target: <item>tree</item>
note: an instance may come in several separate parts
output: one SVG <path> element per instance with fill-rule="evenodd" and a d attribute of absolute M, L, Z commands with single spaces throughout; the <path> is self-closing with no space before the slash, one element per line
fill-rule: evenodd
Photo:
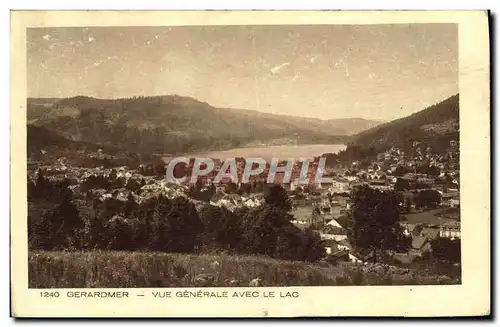
<path fill-rule="evenodd" d="M 37 176 L 36 185 L 41 191 L 46 186 L 47 182 L 47 181 L 44 176 L 43 170 L 42 169 L 38 169 Z"/>
<path fill-rule="evenodd" d="M 205 205 L 200 211 L 200 218 L 204 225 L 204 229 L 202 239 L 203 245 L 208 248 L 228 249 L 229 250 L 238 248 L 240 246 L 242 239 L 242 234 L 240 217 L 234 214 L 225 208 L 218 207 L 210 205 Z"/>
<path fill-rule="evenodd" d="M 283 222 L 287 220 L 279 217 L 283 213 L 280 209 L 267 205 L 266 205 L 248 210 L 242 220 L 244 242 L 243 251 L 247 253 L 274 256 L 276 247 L 279 228 L 283 226 Z"/>
<path fill-rule="evenodd" d="M 36 197 L 37 196 L 36 191 L 36 187 L 35 183 L 33 183 L 28 177 L 27 188 L 27 193 L 28 201 Z"/>
<path fill-rule="evenodd" d="M 84 232 L 84 242 L 83 246 L 88 249 L 103 249 L 107 247 L 107 241 L 108 235 L 105 223 L 102 218 L 99 214 L 98 208 L 100 200 L 94 199 L 93 198 L 92 203 L 91 212 L 85 221 Z"/>
<path fill-rule="evenodd" d="M 304 234 L 300 229 L 292 224 L 288 224 L 281 227 L 277 232 L 276 239 L 276 243 L 274 251 L 273 256 L 274 257 L 286 260 L 304 260 L 305 247 Z"/>
<path fill-rule="evenodd" d="M 431 209 L 437 208 L 441 202 L 441 196 L 439 192 L 435 190 L 422 190 L 416 194 L 415 199 L 414 197 L 415 206 L 422 209 L 426 208 Z"/>
<path fill-rule="evenodd" d="M 305 230 L 303 238 L 303 256 L 302 260 L 306 261 L 313 262 L 317 261 L 325 256 L 325 248 L 320 236 L 318 232 L 310 227 Z"/>
<path fill-rule="evenodd" d="M 337 218 L 336 219 L 337 223 L 347 230 L 351 230 L 352 228 L 352 216 L 347 214 L 344 214 Z"/>
<path fill-rule="evenodd" d="M 241 183 L 239 188 L 238 190 L 238 194 L 246 194 L 251 193 L 251 189 L 252 185 L 249 183 Z"/>
<path fill-rule="evenodd" d="M 106 227 L 108 234 L 108 239 L 107 249 L 114 250 L 133 250 L 133 243 L 132 241 L 134 233 L 133 227 L 130 220 L 122 216 L 116 215 L 107 222 Z"/>
<path fill-rule="evenodd" d="M 30 244 L 34 248 L 48 250 L 57 250 L 71 248 L 80 248 L 81 235 L 78 234 L 84 229 L 84 223 L 80 217 L 77 208 L 72 202 L 72 192 L 67 188 L 61 194 L 60 201 L 56 208 L 42 216 L 40 220 L 32 222 L 30 228 L 32 232 Z"/>
<path fill-rule="evenodd" d="M 449 262 L 454 263 L 459 263 L 461 260 L 461 244 L 460 239 L 456 239 L 452 240 L 447 238 L 440 238 L 435 239 L 431 241 L 431 245 L 433 256 L 438 259 Z"/>
<path fill-rule="evenodd" d="M 394 186 L 394 190 L 396 191 L 400 191 L 407 190 L 410 188 L 410 184 L 408 180 L 406 179 L 401 178 L 397 178 L 397 180 Z"/>
<path fill-rule="evenodd" d="M 276 208 L 285 212 L 290 212 L 292 208 L 292 202 L 288 195 L 286 190 L 282 186 L 277 184 L 274 184 L 267 187 L 264 194 L 265 203 Z"/>
<path fill-rule="evenodd" d="M 393 176 L 400 177 L 404 175 L 410 171 L 405 167 L 399 165 L 395 170 L 393 173 Z"/>
<path fill-rule="evenodd" d="M 199 242 L 199 235 L 203 230 L 203 224 L 193 204 L 188 199 L 181 197 L 172 200 L 171 208 L 164 217 L 165 221 L 164 227 L 165 229 L 166 239 L 162 239 L 163 245 L 162 247 L 168 252 L 173 252 L 190 253 L 194 252 Z"/>
<path fill-rule="evenodd" d="M 135 192 L 139 190 L 142 186 L 140 181 L 136 180 L 137 179 L 130 178 L 126 183 L 125 187 L 130 191 L 134 191 Z"/>
<path fill-rule="evenodd" d="M 366 185 L 363 185 L 353 189 L 351 193 L 352 213 L 352 227 L 348 234 L 349 239 L 352 245 L 357 249 L 361 251 L 373 251 L 374 256 L 374 261 L 376 261 L 376 253 L 381 250 L 399 250 L 402 246 L 404 238 L 401 227 L 398 223 L 399 219 L 399 208 L 400 198 L 394 192 L 383 192 L 373 189 Z"/>
<path fill-rule="evenodd" d="M 135 199 L 132 193 L 130 192 L 127 197 L 127 200 L 125 204 L 124 211 L 125 217 L 133 218 L 134 215 L 139 206 L 135 200 Z"/>
<path fill-rule="evenodd" d="M 225 191 L 230 194 L 239 192 L 238 191 L 238 186 L 237 184 L 233 182 L 228 182 L 225 188 Z"/>
<path fill-rule="evenodd" d="M 317 207 L 313 209 L 310 220 L 311 223 L 310 226 L 315 229 L 320 230 L 324 227 L 324 223 L 323 219 L 321 215 L 320 209 Z"/>

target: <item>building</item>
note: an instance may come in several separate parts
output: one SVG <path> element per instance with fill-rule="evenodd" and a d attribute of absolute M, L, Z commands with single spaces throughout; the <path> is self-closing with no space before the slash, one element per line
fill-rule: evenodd
<path fill-rule="evenodd" d="M 422 237 L 425 237 L 430 240 L 432 240 L 438 237 L 440 233 L 440 229 L 436 228 L 428 227 L 424 227 L 420 233 L 421 238 Z"/>
<path fill-rule="evenodd" d="M 451 221 L 453 222 L 448 222 L 440 226 L 439 236 L 442 237 L 454 239 L 455 238 L 459 238 L 461 237 L 460 226 L 460 222 L 458 221 Z"/>
<path fill-rule="evenodd" d="M 347 232 L 344 228 L 331 225 L 326 225 L 320 233 L 321 238 L 324 240 L 333 240 L 338 241 L 347 240 L 348 236 L 347 237 Z M 339 226 L 341 225 L 336 224 Z"/>
<path fill-rule="evenodd" d="M 310 225 L 311 216 L 313 211 L 312 207 L 297 207 L 294 211 L 294 220 L 290 221 L 295 225 L 300 228 L 305 228 Z"/>
<path fill-rule="evenodd" d="M 409 253 L 410 254 L 414 256 L 412 257 L 415 257 L 420 256 L 426 252 L 428 252 L 431 250 L 431 246 L 429 241 L 427 237 L 423 236 L 417 236 L 412 238 L 411 250 L 410 248 Z"/>
<path fill-rule="evenodd" d="M 400 224 L 403 229 L 403 234 L 406 236 L 418 236 L 422 230 L 422 225 L 418 224 L 414 224 L 405 222 L 404 223 L 400 223 Z"/>

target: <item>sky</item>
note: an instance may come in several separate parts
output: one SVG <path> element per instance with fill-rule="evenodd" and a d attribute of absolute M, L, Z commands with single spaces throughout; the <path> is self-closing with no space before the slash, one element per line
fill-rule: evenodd
<path fill-rule="evenodd" d="M 175 94 L 192 97 L 217 107 L 251 109 L 269 113 L 329 119 L 357 117 L 371 119 L 390 120 L 409 115 L 458 93 L 458 28 L 456 24 L 394 24 L 390 25 L 298 25 L 250 26 L 103 27 L 85 27 L 29 28 L 27 34 L 28 97 L 68 97 L 83 95 L 101 98 L 113 98 Z"/>

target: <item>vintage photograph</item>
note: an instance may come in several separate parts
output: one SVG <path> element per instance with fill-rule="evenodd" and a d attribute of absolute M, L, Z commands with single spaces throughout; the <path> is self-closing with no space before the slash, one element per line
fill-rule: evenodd
<path fill-rule="evenodd" d="M 449 23 L 411 23 L 405 24 L 185 26 L 39 27 L 26 29 L 27 110 L 26 115 L 27 140 L 28 272 L 29 288 L 97 288 L 430 285 L 461 284 L 460 145 L 458 48 L 458 24 Z"/>

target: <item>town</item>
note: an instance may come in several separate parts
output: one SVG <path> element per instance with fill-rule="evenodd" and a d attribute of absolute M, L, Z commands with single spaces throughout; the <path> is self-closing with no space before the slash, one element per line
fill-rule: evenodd
<path fill-rule="evenodd" d="M 399 223 L 406 237 L 410 239 L 411 244 L 406 252 L 385 251 L 384 259 L 392 264 L 408 265 L 427 257 L 432 251 L 432 242 L 439 238 L 460 239 L 460 211 L 459 150 L 457 141 L 451 141 L 446 152 L 434 153 L 430 147 L 414 142 L 411 153 L 406 153 L 401 149 L 393 147 L 378 154 L 371 161 L 363 160 L 328 163 L 322 172 L 325 181 L 314 183 L 320 157 L 316 157 L 308 171 L 309 184 L 295 183 L 302 169 L 299 161 L 293 167 L 290 181 L 286 181 L 283 171 L 276 173 L 275 179 L 287 192 L 293 206 L 293 224 L 303 230 L 311 228 L 318 232 L 323 243 L 325 260 L 361 263 L 370 261 L 372 253 L 359 253 L 350 245 L 349 238 L 351 201 L 349 195 L 353 188 L 363 185 L 384 192 L 394 191 L 401 195 L 400 207 L 401 219 Z M 182 183 L 180 178 L 173 182 L 152 167 L 139 165 L 134 169 L 126 166 L 111 168 L 98 167 L 92 168 L 73 167 L 65 163 L 65 158 L 60 158 L 54 165 L 39 165 L 34 161 L 29 162 L 28 187 L 33 187 L 41 174 L 50 181 L 65 181 L 73 193 L 73 198 L 80 201 L 113 199 L 124 203 L 131 199 L 140 204 L 160 195 L 172 200 L 180 197 L 190 200 L 198 210 L 207 204 L 234 212 L 240 208 L 256 208 L 264 203 L 264 191 L 269 170 L 269 163 L 260 174 L 251 177 L 247 184 L 226 176 L 214 185 L 211 180 L 221 169 L 221 160 L 214 159 L 216 168 L 208 174 L 199 177 L 193 185 L 188 177 Z M 178 177 L 189 176 L 193 168 L 193 159 L 189 163 L 177 165 L 173 173 Z M 239 178 L 243 174 L 245 158 L 236 158 Z M 100 149 L 95 155 L 103 155 Z"/>

